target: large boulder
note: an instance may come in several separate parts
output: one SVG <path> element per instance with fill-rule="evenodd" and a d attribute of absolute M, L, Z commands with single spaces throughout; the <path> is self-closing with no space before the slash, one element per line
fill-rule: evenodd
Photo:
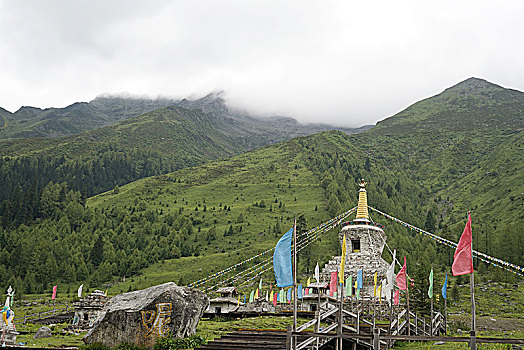
<path fill-rule="evenodd" d="M 50 328 L 46 326 L 43 326 L 38 329 L 33 338 L 35 339 L 40 338 L 45 338 L 53 336 Z"/>
<path fill-rule="evenodd" d="M 107 346 L 114 347 L 122 343 L 133 343 L 140 346 L 151 347 L 155 344 L 156 339 L 171 334 L 176 337 L 186 337 L 194 334 L 198 323 L 209 303 L 208 297 L 201 291 L 187 287 L 178 287 L 173 281 L 142 290 L 121 294 L 114 297 L 104 306 L 101 316 L 96 320 L 94 326 L 83 339 L 86 344 L 101 342 Z"/>

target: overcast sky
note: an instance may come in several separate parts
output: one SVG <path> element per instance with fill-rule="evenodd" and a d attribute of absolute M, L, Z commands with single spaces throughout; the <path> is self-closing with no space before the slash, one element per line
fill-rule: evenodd
<path fill-rule="evenodd" d="M 13 112 L 23 105 L 42 107 L 63 107 L 77 101 L 88 101 L 103 93 L 128 93 L 153 96 L 195 97 L 222 90 L 230 103 L 261 115 L 288 115 L 304 122 L 321 122 L 350 126 L 374 123 L 401 110 L 416 101 L 435 94 L 471 76 L 483 78 L 503 86 L 524 90 L 524 23 L 524 1 L 403 1 L 313 1 L 309 0 L 287 1 L 226 0 L 144 1 L 0 0 L 0 106 Z"/>

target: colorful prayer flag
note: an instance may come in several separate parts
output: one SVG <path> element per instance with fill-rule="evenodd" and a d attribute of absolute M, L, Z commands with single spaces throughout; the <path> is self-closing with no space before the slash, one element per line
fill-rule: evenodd
<path fill-rule="evenodd" d="M 273 304 L 276 308 L 277 304 L 278 292 L 276 295 L 275 293 L 272 297 Z"/>
<path fill-rule="evenodd" d="M 332 271 L 330 275 L 330 296 L 334 296 L 333 295 L 336 290 L 337 286 L 337 271 Z"/>
<path fill-rule="evenodd" d="M 255 290 L 251 291 L 249 299 L 249 303 L 252 303 L 254 300 L 255 291 L 253 291 Z"/>
<path fill-rule="evenodd" d="M 83 285 L 82 283 L 79 287 L 77 292 L 78 298 L 81 298 L 82 297 Z"/>
<path fill-rule="evenodd" d="M 472 252 L 472 237 L 471 220 L 471 216 L 468 212 L 468 220 L 465 227 L 455 251 L 454 256 L 454 260 L 452 266 L 452 270 L 453 276 L 456 276 L 473 273 Z"/>
<path fill-rule="evenodd" d="M 291 302 L 292 298 L 292 288 L 289 288 L 287 292 L 287 299 L 288 303 Z"/>
<path fill-rule="evenodd" d="M 352 280 L 352 275 L 349 275 L 349 276 L 346 281 L 346 296 L 352 296 L 352 289 L 353 285 Z"/>
<path fill-rule="evenodd" d="M 346 255 L 346 234 L 344 233 L 343 241 L 342 246 L 342 250 L 340 268 L 339 279 L 339 283 L 343 284 L 344 282 L 345 263 Z"/>
<path fill-rule="evenodd" d="M 399 289 L 402 290 L 406 290 L 407 286 L 406 277 L 406 257 L 404 257 L 404 264 L 400 271 L 399 272 L 396 277 L 396 283 Z"/>
<path fill-rule="evenodd" d="M 447 299 L 447 287 L 448 279 L 447 274 L 446 272 L 445 280 L 444 284 L 442 288 L 442 295 L 444 299 Z"/>
<path fill-rule="evenodd" d="M 363 287 L 363 270 L 361 269 L 362 270 L 358 270 L 357 277 L 358 289 L 362 289 Z"/>
<path fill-rule="evenodd" d="M 297 299 L 302 299 L 303 297 L 303 287 L 301 283 L 298 287 L 297 294 Z"/>
<path fill-rule="evenodd" d="M 394 303 L 395 305 L 399 305 L 400 299 L 400 291 L 398 290 L 396 290 L 394 294 Z"/>
<path fill-rule="evenodd" d="M 259 288 L 262 292 L 262 279 L 261 277 L 259 284 Z"/>
<path fill-rule="evenodd" d="M 315 278 L 317 283 L 319 283 L 320 282 L 319 277 L 319 268 L 318 261 L 315 268 Z"/>
<path fill-rule="evenodd" d="M 292 262 L 291 249 L 293 232 L 293 228 L 283 235 L 276 245 L 273 257 L 274 272 L 278 287 L 285 287 L 293 285 L 293 277 Z"/>
<path fill-rule="evenodd" d="M 433 298 L 433 269 L 432 267 L 429 277 L 429 285 L 428 294 L 429 298 Z"/>
<path fill-rule="evenodd" d="M 378 272 L 375 272 L 374 277 L 374 297 L 378 296 L 377 295 L 377 286 Z"/>
<path fill-rule="evenodd" d="M 50 299 L 54 300 L 56 297 L 57 289 L 57 285 L 56 285 L 53 287 L 52 298 Z"/>
<path fill-rule="evenodd" d="M 311 283 L 311 277 L 308 277 L 306 287 L 308 287 Z"/>

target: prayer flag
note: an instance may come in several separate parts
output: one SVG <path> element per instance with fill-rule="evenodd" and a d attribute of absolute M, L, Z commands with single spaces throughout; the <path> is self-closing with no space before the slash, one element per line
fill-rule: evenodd
<path fill-rule="evenodd" d="M 245 294 L 244 294 L 244 305 L 246 302 L 247 295 Z"/>
<path fill-rule="evenodd" d="M 259 284 L 259 289 L 262 290 L 262 279 L 261 277 Z"/>
<path fill-rule="evenodd" d="M 254 299 L 258 299 L 259 297 L 259 289 L 257 288 L 255 292 Z"/>
<path fill-rule="evenodd" d="M 81 284 L 78 289 L 77 294 L 78 294 L 78 298 L 81 298 L 82 297 L 83 285 L 84 284 Z"/>
<path fill-rule="evenodd" d="M 337 271 L 332 271 L 330 277 L 330 296 L 334 296 L 333 295 L 336 290 L 337 286 Z"/>
<path fill-rule="evenodd" d="M 277 304 L 278 293 L 274 294 L 272 297 L 273 304 L 276 308 Z"/>
<path fill-rule="evenodd" d="M 387 280 L 386 288 L 383 288 L 383 293 L 387 294 L 386 295 L 387 300 L 391 300 L 391 293 L 394 287 L 395 280 L 395 276 L 394 269 L 395 271 L 396 254 L 396 250 L 394 250 L 393 253 L 392 262 L 386 272 L 386 276 Z"/>
<path fill-rule="evenodd" d="M 266 302 L 269 301 L 269 291 L 266 290 L 266 294 L 265 299 Z"/>
<path fill-rule="evenodd" d="M 249 303 L 252 303 L 254 301 L 254 297 L 255 291 L 251 291 L 249 299 Z"/>
<path fill-rule="evenodd" d="M 239 307 L 240 301 L 240 295 L 238 295 L 237 307 L 238 305 Z"/>
<path fill-rule="evenodd" d="M 452 270 L 453 276 L 456 276 L 473 273 L 472 252 L 472 240 L 471 217 L 468 212 L 468 220 L 465 227 L 458 244 L 456 250 L 454 254 L 454 260 L 452 266 Z"/>
<path fill-rule="evenodd" d="M 399 272 L 396 277 L 396 283 L 399 289 L 402 290 L 406 290 L 407 286 L 406 279 L 406 257 L 404 257 L 404 264 L 400 271 Z"/>
<path fill-rule="evenodd" d="M 343 241 L 342 246 L 342 251 L 340 267 L 339 282 L 339 283 L 343 284 L 344 282 L 345 263 L 346 255 L 346 234 L 344 233 Z"/>
<path fill-rule="evenodd" d="M 381 288 L 381 297 L 385 297 L 389 302 L 390 298 L 388 295 L 387 283 L 387 279 L 383 279 L 382 281 Z"/>
<path fill-rule="evenodd" d="M 375 272 L 374 277 L 374 297 L 378 296 L 377 295 L 377 286 L 378 272 Z"/>
<path fill-rule="evenodd" d="M 349 275 L 349 276 L 346 281 L 346 296 L 352 296 L 352 289 L 353 285 L 352 280 L 352 275 Z"/>
<path fill-rule="evenodd" d="M 287 291 L 287 301 L 290 302 L 291 302 L 292 298 L 292 288 L 289 288 Z"/>
<path fill-rule="evenodd" d="M 293 228 L 283 235 L 276 245 L 273 257 L 274 272 L 278 287 L 285 287 L 293 285 L 293 279 L 292 262 L 291 249 L 293 232 Z"/>
<path fill-rule="evenodd" d="M 381 304 L 381 296 L 382 284 L 380 284 L 377 289 L 377 295 L 379 299 L 379 303 Z"/>
<path fill-rule="evenodd" d="M 301 283 L 298 287 L 297 295 L 297 299 L 302 299 L 303 297 L 303 287 Z"/>
<path fill-rule="evenodd" d="M 446 272 L 445 280 L 444 284 L 442 288 L 442 295 L 444 299 L 447 299 L 447 285 L 448 281 L 447 274 Z"/>
<path fill-rule="evenodd" d="M 319 268 L 318 261 L 315 268 L 315 278 L 318 284 L 320 282 L 319 277 Z"/>
<path fill-rule="evenodd" d="M 360 289 L 357 288 L 356 291 L 356 295 L 357 301 L 360 297 Z"/>
<path fill-rule="evenodd" d="M 57 289 L 57 285 L 56 285 L 53 287 L 52 298 L 50 299 L 54 300 L 56 297 Z"/>
<path fill-rule="evenodd" d="M 308 277 L 307 283 L 306 287 L 310 285 L 311 283 L 311 277 Z"/>
<path fill-rule="evenodd" d="M 357 277 L 357 279 L 358 289 L 362 289 L 363 287 L 363 270 L 361 269 L 362 270 L 358 270 Z"/>
<path fill-rule="evenodd" d="M 433 298 L 433 269 L 432 267 L 429 277 L 429 285 L 428 294 L 429 298 Z"/>
<path fill-rule="evenodd" d="M 400 291 L 398 290 L 396 290 L 394 294 L 394 303 L 395 305 L 399 305 L 400 299 Z"/>

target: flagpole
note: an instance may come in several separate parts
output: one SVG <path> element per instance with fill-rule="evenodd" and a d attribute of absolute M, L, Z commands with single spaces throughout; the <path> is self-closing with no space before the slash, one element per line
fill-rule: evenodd
<path fill-rule="evenodd" d="M 473 271 L 470 275 L 470 285 L 471 301 L 472 323 L 471 325 L 472 329 L 470 334 L 471 338 L 470 343 L 471 350 L 475 350 L 477 349 L 476 342 L 476 330 L 475 309 L 474 288 L 474 275 Z"/>
<path fill-rule="evenodd" d="M 293 332 L 297 332 L 297 257 L 296 234 L 296 219 L 295 217 L 293 227 Z M 296 350 L 296 338 L 292 336 L 292 348 Z"/>
<path fill-rule="evenodd" d="M 407 264 L 405 264 L 406 266 L 405 274 L 406 284 L 406 288 L 407 306 L 407 326 L 408 336 L 412 335 L 411 334 L 410 328 L 410 316 L 409 289 L 409 277 L 407 273 Z"/>
<path fill-rule="evenodd" d="M 433 336 L 433 297 L 429 298 L 431 299 L 431 309 L 430 326 L 430 335 Z"/>
<path fill-rule="evenodd" d="M 446 294 L 444 309 L 444 330 L 446 336 L 447 334 L 447 296 Z"/>

